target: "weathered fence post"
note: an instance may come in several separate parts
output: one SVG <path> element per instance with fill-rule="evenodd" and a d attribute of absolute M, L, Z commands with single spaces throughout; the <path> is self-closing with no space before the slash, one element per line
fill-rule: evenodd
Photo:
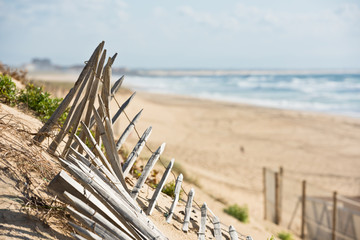
<path fill-rule="evenodd" d="M 221 240 L 221 232 L 220 221 L 218 217 L 216 216 L 215 215 L 213 219 L 214 231 L 214 236 L 216 240 Z"/>
<path fill-rule="evenodd" d="M 198 240 L 205 240 L 205 233 L 206 225 L 207 211 L 207 207 L 206 203 L 204 203 L 201 208 L 201 219 L 198 235 Z"/>
<path fill-rule="evenodd" d="M 332 240 L 336 240 L 336 232 L 337 216 L 337 193 L 336 190 L 333 194 L 333 212 L 332 216 L 333 220 L 332 225 Z"/>
<path fill-rule="evenodd" d="M 302 182 L 302 206 L 301 223 L 301 239 L 305 239 L 305 226 L 306 210 L 306 182 L 304 179 Z"/>
<path fill-rule="evenodd" d="M 279 225 L 281 220 L 280 211 L 281 213 L 280 200 L 280 179 L 279 174 L 277 171 L 275 174 L 275 224 Z"/>
<path fill-rule="evenodd" d="M 230 225 L 229 230 L 230 239 L 233 240 L 238 240 L 238 235 L 235 229 L 232 225 Z"/>
<path fill-rule="evenodd" d="M 174 192 L 175 196 L 169 211 L 169 213 L 167 217 L 167 223 L 170 223 L 174 212 L 174 210 L 178 202 L 180 195 L 181 186 L 183 179 L 183 174 L 180 174 L 177 178 L 175 186 L 175 188 Z"/>
<path fill-rule="evenodd" d="M 185 232 L 189 231 L 188 230 L 188 227 L 190 220 L 191 211 L 193 199 L 195 194 L 195 191 L 192 187 L 189 193 L 185 209 L 185 214 L 183 226 L 182 230 Z"/>
<path fill-rule="evenodd" d="M 168 165 L 165 172 L 164 173 L 161 180 L 160 181 L 149 203 L 149 205 L 146 212 L 147 215 L 151 215 L 156 203 L 156 201 L 162 190 L 170 173 L 174 163 L 174 159 L 172 159 Z"/>

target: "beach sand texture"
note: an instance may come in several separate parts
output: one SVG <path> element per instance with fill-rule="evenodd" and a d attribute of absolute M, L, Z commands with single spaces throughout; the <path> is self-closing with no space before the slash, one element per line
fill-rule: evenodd
<path fill-rule="evenodd" d="M 140 135 L 149 125 L 153 126 L 153 132 L 148 143 L 154 149 L 163 142 L 168 143 L 164 154 L 167 159 L 174 157 L 192 177 L 196 179 L 201 188 L 202 194 L 198 194 L 195 198 L 200 203 L 214 199 L 220 201 L 213 201 L 213 211 L 227 218 L 223 211 L 224 203 L 231 204 L 248 204 L 250 211 L 251 222 L 262 222 L 263 214 L 263 187 L 262 168 L 267 167 L 276 171 L 281 165 L 284 169 L 283 192 L 283 225 L 288 226 L 296 204 L 301 194 L 301 180 L 307 180 L 309 187 L 309 194 L 315 196 L 332 196 L 332 191 L 336 191 L 340 194 L 348 196 L 360 195 L 360 120 L 345 117 L 257 107 L 246 105 L 225 103 L 175 96 L 153 94 L 140 92 L 136 96 L 126 112 L 131 119 L 140 109 L 144 107 L 143 115 L 137 125 Z M 115 127 L 115 131 L 119 131 L 126 126 L 124 118 Z M 134 133 L 126 146 L 131 149 L 137 138 Z M 120 93 L 117 97 L 122 102 L 128 97 L 130 93 Z M 295 221 L 291 228 L 299 233 L 299 221 Z M 230 218 L 227 224 L 232 224 L 236 219 Z M 300 215 L 300 209 L 296 208 L 296 216 Z M 246 231 L 246 227 L 241 230 Z"/>

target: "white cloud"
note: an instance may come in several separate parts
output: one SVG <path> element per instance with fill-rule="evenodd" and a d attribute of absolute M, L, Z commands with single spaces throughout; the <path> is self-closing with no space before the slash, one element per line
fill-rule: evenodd
<path fill-rule="evenodd" d="M 216 17 L 211 13 L 205 12 L 195 11 L 192 7 L 188 6 L 183 6 L 178 8 L 179 12 L 183 15 L 190 18 L 196 22 L 196 23 L 208 25 L 212 27 L 217 27 L 221 24 L 220 23 Z"/>

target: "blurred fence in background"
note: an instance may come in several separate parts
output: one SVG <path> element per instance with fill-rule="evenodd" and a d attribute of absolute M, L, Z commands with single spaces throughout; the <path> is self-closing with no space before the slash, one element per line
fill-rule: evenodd
<path fill-rule="evenodd" d="M 316 240 L 328 239 L 337 240 L 360 240 L 360 196 L 343 196 L 315 184 L 293 177 L 291 172 L 288 173 L 280 167 L 280 169 L 276 170 L 265 168 L 263 169 L 264 211 L 264 219 L 287 228 L 303 239 Z"/>

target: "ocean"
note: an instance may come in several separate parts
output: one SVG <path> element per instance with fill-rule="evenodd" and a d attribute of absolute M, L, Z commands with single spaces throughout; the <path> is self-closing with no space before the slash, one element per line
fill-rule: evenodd
<path fill-rule="evenodd" d="M 328 113 L 332 114 L 350 116 L 360 118 L 360 74 L 298 75 L 272 75 L 222 76 L 203 76 L 160 77 L 146 76 L 126 76 L 124 83 L 125 86 L 136 91 L 142 91 L 165 94 L 172 94 L 188 96 L 199 98 L 249 104 L 267 107 Z"/>

